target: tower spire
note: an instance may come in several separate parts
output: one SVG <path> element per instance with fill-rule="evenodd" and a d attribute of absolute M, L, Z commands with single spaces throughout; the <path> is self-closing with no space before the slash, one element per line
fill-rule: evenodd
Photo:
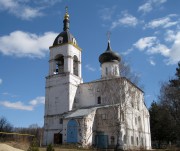
<path fill-rule="evenodd" d="M 66 6 L 65 8 L 66 12 L 64 16 L 64 21 L 63 19 L 64 26 L 63 30 L 66 31 L 70 30 L 69 29 L 69 25 L 70 21 L 69 20 L 68 7 Z"/>

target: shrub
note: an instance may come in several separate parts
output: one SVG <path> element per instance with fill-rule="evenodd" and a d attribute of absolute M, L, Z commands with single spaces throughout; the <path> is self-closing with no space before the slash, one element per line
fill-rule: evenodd
<path fill-rule="evenodd" d="M 27 151 L 39 151 L 38 144 L 37 145 L 37 140 L 34 138 L 31 143 Z"/>
<path fill-rule="evenodd" d="M 53 144 L 49 144 L 47 147 L 46 151 L 55 151 L 52 145 Z"/>

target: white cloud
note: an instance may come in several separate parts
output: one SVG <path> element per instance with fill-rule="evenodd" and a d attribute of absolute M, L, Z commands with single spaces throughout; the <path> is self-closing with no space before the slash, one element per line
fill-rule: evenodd
<path fill-rule="evenodd" d="M 20 101 L 16 102 L 2 101 L 1 100 L 0 105 L 6 106 L 5 107 L 13 109 L 22 110 L 32 111 L 33 110 L 33 106 L 29 105 L 25 105 L 21 102 Z"/>
<path fill-rule="evenodd" d="M 0 77 L 0 85 L 1 85 L 3 81 Z"/>
<path fill-rule="evenodd" d="M 4 106 L 5 107 L 13 109 L 22 110 L 30 111 L 34 110 L 35 106 L 37 106 L 39 104 L 44 104 L 45 102 L 45 97 L 44 97 L 40 96 L 42 97 L 37 97 L 34 99 L 28 102 L 30 103 L 27 105 L 26 106 L 23 102 L 19 101 L 15 102 L 5 101 L 0 101 L 0 105 Z"/>
<path fill-rule="evenodd" d="M 171 50 L 169 54 L 169 57 L 167 61 L 167 64 L 175 64 L 180 61 L 180 31 L 178 31 L 174 36 L 173 34 L 173 38 L 171 40 L 173 43 L 170 50 Z"/>
<path fill-rule="evenodd" d="M 111 20 L 112 18 L 113 13 L 114 14 L 116 7 L 117 6 L 112 6 L 114 7 L 108 8 L 107 7 L 100 10 L 99 9 L 100 18 L 104 20 Z"/>
<path fill-rule="evenodd" d="M 151 21 L 147 24 L 146 23 L 145 28 L 154 28 L 152 29 L 160 27 L 165 28 L 167 28 L 178 24 L 178 21 L 172 21 L 172 17 L 177 16 L 174 14 L 170 14 L 172 15 L 169 15 L 163 18 L 159 18 Z"/>
<path fill-rule="evenodd" d="M 162 44 L 158 43 L 159 44 L 156 44 L 152 47 L 148 49 L 147 48 L 147 53 L 152 54 L 158 54 L 159 53 L 164 56 L 167 57 L 170 55 L 170 49 L 166 46 Z"/>
<path fill-rule="evenodd" d="M 150 59 L 149 61 L 152 66 L 155 66 L 157 64 L 154 62 L 155 61 Z"/>
<path fill-rule="evenodd" d="M 84 66 L 86 67 L 85 68 L 89 70 L 89 71 L 93 71 L 93 72 L 97 70 L 90 65 L 88 64 Z"/>
<path fill-rule="evenodd" d="M 51 32 L 47 32 L 42 35 L 38 35 L 31 33 L 20 31 L 15 31 L 7 35 L 0 37 L 0 52 L 5 55 L 11 55 L 19 57 L 36 57 L 40 58 L 44 57 L 50 45 L 51 46 L 53 42 L 53 41 L 58 34 L 58 33 Z"/>
<path fill-rule="evenodd" d="M 117 19 L 117 20 L 112 22 L 111 29 L 117 28 L 116 27 L 121 25 L 128 26 L 136 26 L 138 23 L 138 21 L 136 17 L 132 16 L 133 15 L 126 13 L 128 12 L 124 12 L 123 15 L 124 16 Z"/>
<path fill-rule="evenodd" d="M 150 12 L 152 10 L 152 6 L 150 2 L 149 1 L 144 4 L 140 6 L 139 5 L 138 11 L 143 11 L 145 13 Z"/>
<path fill-rule="evenodd" d="M 155 44 L 157 39 L 156 37 L 143 37 L 145 38 L 141 38 L 134 44 L 133 45 L 137 48 L 142 51 L 143 50 L 147 48 L 149 48 Z"/>
<path fill-rule="evenodd" d="M 167 65 L 174 64 L 178 63 L 180 60 L 180 32 L 175 32 L 170 30 L 169 29 L 165 35 L 168 37 L 165 37 L 165 40 L 169 42 L 171 42 L 171 44 L 167 46 L 167 45 L 160 43 L 157 37 L 147 37 L 141 38 L 135 43 L 134 43 L 132 48 L 130 49 L 136 48 L 141 51 L 145 51 L 147 55 L 154 55 L 159 54 L 164 57 L 165 57 L 165 62 Z M 155 61 L 154 63 L 153 59 L 149 59 L 150 64 L 155 65 Z"/>
<path fill-rule="evenodd" d="M 45 97 L 38 97 L 34 99 L 29 102 L 29 104 L 33 105 L 34 106 L 40 104 L 45 104 Z"/>
<path fill-rule="evenodd" d="M 160 4 L 161 5 L 167 1 L 168 0 L 147 0 L 146 3 L 142 4 L 144 5 L 139 6 L 138 11 L 142 11 L 143 13 L 147 13 L 153 10 L 153 8 L 157 8 L 156 7 L 160 8 Z"/>
<path fill-rule="evenodd" d="M 39 8 L 30 7 L 25 4 L 28 1 L 24 1 L 8 0 L 0 0 L 0 4 L 1 8 L 0 8 L 1 10 L 5 10 L 9 12 L 11 14 L 15 15 L 15 16 L 20 18 L 24 20 L 28 20 L 32 19 L 36 17 L 42 16 L 43 15 L 42 11 L 41 13 Z"/>
<path fill-rule="evenodd" d="M 151 55 L 154 54 L 160 54 L 164 56 L 165 57 L 169 57 L 170 51 L 170 49 L 165 45 L 160 43 L 158 39 L 156 38 L 158 37 L 143 37 L 145 38 L 141 38 L 134 44 L 132 45 L 141 51 L 144 50 L 145 50 L 147 54 Z"/>

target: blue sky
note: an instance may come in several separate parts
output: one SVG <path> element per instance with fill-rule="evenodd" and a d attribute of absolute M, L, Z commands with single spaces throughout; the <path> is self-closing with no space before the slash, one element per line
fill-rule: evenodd
<path fill-rule="evenodd" d="M 107 31 L 111 31 L 111 45 L 112 49 L 121 55 L 131 67 L 132 71 L 139 76 L 141 85 L 143 85 L 145 94 L 145 101 L 148 107 L 153 100 L 157 100 L 157 96 L 159 93 L 160 83 L 167 80 L 174 75 L 177 63 L 180 59 L 180 0 L 139 0 L 135 1 L 129 0 L 75 0 L 0 0 L 0 112 L 0 116 L 5 116 L 12 125 L 19 127 L 27 127 L 32 124 L 43 125 L 45 87 L 45 78 L 48 74 L 49 46 L 52 45 L 55 38 L 63 29 L 63 18 L 65 11 L 65 6 L 68 6 L 68 10 L 70 17 L 70 31 L 75 36 L 79 46 L 82 48 L 82 71 L 84 83 L 85 82 L 100 78 L 100 66 L 98 59 L 99 55 L 105 51 L 107 46 Z"/>

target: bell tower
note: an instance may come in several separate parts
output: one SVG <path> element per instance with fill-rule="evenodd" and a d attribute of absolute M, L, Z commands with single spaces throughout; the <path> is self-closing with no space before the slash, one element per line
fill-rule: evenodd
<path fill-rule="evenodd" d="M 50 48 L 49 70 L 49 74 L 46 78 L 45 104 L 44 127 L 45 130 L 44 135 L 44 145 L 46 145 L 55 142 L 52 142 L 54 135 L 60 132 L 62 128 L 62 123 L 60 122 L 62 117 L 62 114 L 71 110 L 72 110 L 73 105 L 74 103 L 74 99 L 78 85 L 82 83 L 81 70 L 81 51 L 74 36 L 70 33 L 69 28 L 70 23 L 69 16 L 68 12 L 66 7 L 66 12 L 64 16 L 63 24 L 63 30 L 55 39 L 53 44 Z"/>

